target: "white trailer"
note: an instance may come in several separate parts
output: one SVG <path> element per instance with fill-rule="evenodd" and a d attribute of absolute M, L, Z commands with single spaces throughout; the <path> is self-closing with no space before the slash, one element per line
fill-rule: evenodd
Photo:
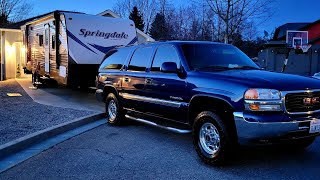
<path fill-rule="evenodd" d="M 137 40 L 136 30 L 133 22 L 129 20 L 92 15 L 80 13 L 60 11 L 54 11 L 25 24 L 22 28 L 24 36 L 24 41 L 27 51 L 27 61 L 32 64 L 32 71 L 38 70 L 39 75 L 53 78 L 60 84 L 76 87 L 81 86 L 87 87 L 93 85 L 99 65 L 107 52 L 117 46 L 136 44 Z"/>

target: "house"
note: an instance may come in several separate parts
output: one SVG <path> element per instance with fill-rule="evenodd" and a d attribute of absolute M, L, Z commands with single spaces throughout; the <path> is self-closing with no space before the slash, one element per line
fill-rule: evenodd
<path fill-rule="evenodd" d="M 0 81 L 7 79 L 10 79 L 18 77 L 22 75 L 23 74 L 22 67 L 26 66 L 26 49 L 23 43 L 23 33 L 21 29 L 21 26 L 28 22 L 36 19 L 42 16 L 37 16 L 19 22 L 7 25 L 4 25 L 0 26 L 0 47 L 1 51 L 0 56 Z"/>
<path fill-rule="evenodd" d="M 138 42 L 139 44 L 149 42 L 156 41 L 153 38 L 148 35 L 137 28 L 135 29 L 137 30 Z M 109 17 L 116 18 L 121 18 L 121 17 L 112 11 L 111 10 L 107 10 L 98 14 L 97 15 Z"/>
<path fill-rule="evenodd" d="M 265 69 L 270 71 L 281 72 L 306 76 L 311 76 L 320 71 L 320 56 L 319 52 L 320 46 L 320 20 L 314 22 L 292 23 L 287 23 L 283 25 L 278 27 L 275 31 L 273 38 L 267 43 L 262 46 L 258 55 L 258 63 Z M 308 31 L 308 44 L 312 46 L 309 49 L 306 53 L 302 53 L 291 48 L 288 48 L 288 44 L 286 43 L 286 39 L 287 31 Z M 287 57 L 288 58 L 287 65 L 286 62 Z"/>

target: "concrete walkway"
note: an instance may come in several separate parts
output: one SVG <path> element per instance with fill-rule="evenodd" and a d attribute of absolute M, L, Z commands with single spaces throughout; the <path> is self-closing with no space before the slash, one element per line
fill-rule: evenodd
<path fill-rule="evenodd" d="M 82 92 L 69 89 L 65 88 L 45 88 L 33 89 L 29 87 L 32 87 L 31 76 L 27 76 L 23 78 L 17 78 L 16 80 L 22 87 L 29 96 L 36 102 L 40 104 L 52 106 L 57 107 L 67 108 L 79 110 L 86 110 L 98 112 L 104 112 L 104 103 L 99 102 L 97 101 L 93 92 Z"/>

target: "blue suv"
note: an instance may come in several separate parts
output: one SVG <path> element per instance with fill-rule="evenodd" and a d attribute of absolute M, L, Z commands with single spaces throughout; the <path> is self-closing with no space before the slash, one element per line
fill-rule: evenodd
<path fill-rule="evenodd" d="M 195 149 L 202 160 L 208 164 L 215 165 L 225 162 L 225 160 L 236 145 L 257 144 L 285 144 L 289 147 L 296 148 L 304 148 L 310 145 L 320 133 L 320 81 L 316 79 L 293 75 L 270 72 L 262 70 L 242 52 L 234 46 L 220 43 L 187 41 L 168 41 L 112 49 L 106 56 L 99 69 L 99 74 L 96 81 L 97 87 L 96 95 L 99 100 L 105 102 L 107 119 L 110 124 L 120 124 L 129 119 L 145 123 L 181 133 L 192 132 Z"/>

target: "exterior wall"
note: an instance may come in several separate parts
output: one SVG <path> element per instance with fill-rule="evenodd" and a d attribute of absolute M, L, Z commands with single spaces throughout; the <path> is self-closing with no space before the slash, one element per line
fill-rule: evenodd
<path fill-rule="evenodd" d="M 309 40 L 316 39 L 314 38 L 319 38 L 320 36 L 320 23 L 313 25 L 307 29 L 308 32 L 308 36 Z"/>
<path fill-rule="evenodd" d="M 56 30 L 56 26 L 54 21 L 54 17 L 48 18 L 39 22 L 33 23 L 27 27 L 28 29 L 28 45 L 27 45 L 29 53 L 28 58 L 32 63 L 33 69 L 34 71 L 37 65 L 39 61 L 40 64 L 40 75 L 47 75 L 56 80 L 61 84 L 67 84 L 67 76 L 65 77 L 60 76 L 61 65 L 62 66 L 66 67 L 66 71 L 68 71 L 68 54 L 67 41 L 66 26 L 65 22 L 64 15 L 60 15 L 60 22 L 58 23 L 59 27 L 59 43 L 55 42 Z M 43 35 L 43 44 L 45 41 L 45 30 L 44 26 L 48 23 L 50 28 L 49 43 L 49 73 L 45 71 L 45 48 L 44 44 L 41 47 L 39 44 L 39 35 Z M 53 49 L 53 43 L 56 44 Z M 58 50 L 58 58 L 57 56 L 57 52 Z M 68 72 L 65 73 L 68 74 Z"/>
<path fill-rule="evenodd" d="M 39 42 L 40 38 L 39 39 L 40 35 L 43 35 L 43 44 L 44 42 L 44 25 L 49 23 L 50 27 L 53 26 L 53 18 L 51 18 L 51 19 L 32 24 L 27 27 L 28 29 L 28 42 L 27 47 L 29 54 L 28 52 L 28 56 L 27 60 L 32 62 L 33 72 L 36 68 L 38 63 L 40 63 L 40 74 L 44 75 L 45 73 L 45 58 L 44 45 L 40 46 Z M 51 36 L 55 34 L 54 30 L 52 30 L 52 28 L 49 30 L 54 32 L 50 32 Z M 51 60 L 52 56 L 50 56 L 50 62 L 55 61 L 56 60 Z M 50 65 L 50 69 L 55 67 L 52 67 L 51 62 Z M 54 53 L 55 52 L 50 52 L 50 55 Z M 51 37 L 49 41 L 51 44 Z M 52 50 L 52 48 L 49 49 Z"/>
<path fill-rule="evenodd" d="M 291 50 L 289 54 L 288 61 L 286 68 L 284 73 L 301 75 L 304 76 L 311 76 L 318 72 L 320 72 L 320 45 L 313 45 L 306 54 L 296 54 L 294 50 Z M 272 47 L 274 48 L 268 48 L 263 50 L 259 52 L 258 56 L 259 60 L 258 61 L 266 70 L 270 71 L 281 72 L 285 61 L 286 55 L 286 54 L 281 53 L 280 54 L 279 49 Z"/>
<path fill-rule="evenodd" d="M 61 43 L 60 44 L 56 49 L 59 50 L 59 54 L 58 56 L 60 63 L 58 68 L 53 76 L 57 81 L 65 85 L 67 84 L 68 72 L 69 61 L 68 52 L 67 36 L 66 29 L 65 19 L 64 15 L 60 15 L 59 32 L 59 39 Z M 66 67 L 66 72 L 67 76 L 65 77 L 61 77 L 59 74 L 60 70 L 61 70 L 60 66 L 62 66 Z"/>

